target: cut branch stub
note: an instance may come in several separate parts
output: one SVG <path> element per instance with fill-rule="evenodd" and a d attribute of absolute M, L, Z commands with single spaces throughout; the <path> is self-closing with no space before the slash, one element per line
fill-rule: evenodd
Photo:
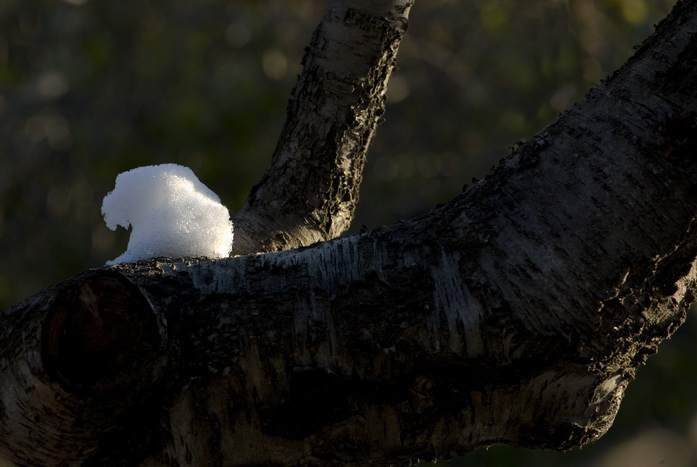
<path fill-rule="evenodd" d="M 166 336 L 164 322 L 139 287 L 119 272 L 109 269 L 88 271 L 53 287 L 0 315 L 0 340 L 6 344 L 0 349 L 0 436 L 0 454 L 18 465 L 81 465 L 97 453 L 111 459 L 126 459 L 123 464 L 134 465 L 139 451 L 133 447 L 148 442 L 149 425 L 135 417 L 147 413 L 146 420 L 155 424 L 157 405 L 151 402 L 164 370 Z M 135 452 L 121 452 L 130 448 Z"/>
<path fill-rule="evenodd" d="M 77 393 L 88 393 L 92 395 L 107 395 L 114 394 L 144 378 L 154 380 L 165 337 L 164 325 L 140 289 L 123 275 L 109 271 L 90 272 L 92 277 L 67 287 L 57 294 L 45 320 L 42 331 L 42 357 L 47 373 L 57 380 L 66 391 Z"/>

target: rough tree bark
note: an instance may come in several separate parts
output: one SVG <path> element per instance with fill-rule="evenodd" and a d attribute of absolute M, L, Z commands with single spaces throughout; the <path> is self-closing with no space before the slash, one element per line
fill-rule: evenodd
<path fill-rule="evenodd" d="M 681 2 L 622 68 L 554 123 L 517 149 L 487 177 L 445 205 L 412 220 L 357 235 L 281 252 L 217 260 L 164 258 L 92 270 L 50 288 L 5 312 L 0 325 L 0 451 L 18 464 L 84 464 L 201 465 L 392 464 L 462 453 L 494 443 L 561 449 L 593 442 L 611 426 L 625 389 L 640 364 L 683 322 L 696 284 L 697 239 L 693 228 L 697 206 L 697 2 Z M 272 166 L 245 209 L 263 211 L 258 202 L 288 180 L 275 180 L 287 161 L 289 171 L 329 173 L 313 190 L 334 186 L 343 195 L 330 207 L 316 197 L 303 205 L 301 179 L 290 183 L 298 196 L 291 207 L 271 206 L 283 225 L 249 220 L 249 232 L 262 238 L 250 251 L 291 247 L 338 234 L 349 215 L 359 177 L 348 162 L 368 144 L 380 109 L 368 104 L 360 125 L 308 136 L 289 123 Z M 339 20 L 349 30 L 391 26 L 403 32 L 409 3 L 383 2 L 380 14 L 372 1 L 354 11 L 343 2 L 331 2 L 322 24 Z M 292 140 L 320 139 L 318 151 L 306 153 L 309 168 L 298 168 Z M 271 243 L 286 222 L 318 233 L 284 236 Z M 390 62 L 401 33 L 394 32 L 381 49 Z M 292 102 L 289 119 L 300 118 L 304 103 Z M 316 94 L 296 91 L 296 100 L 315 99 Z M 322 25 L 312 47 L 322 48 Z M 318 125 L 333 117 L 318 110 Z M 380 64 L 380 84 L 390 72 Z M 330 79 L 333 73 L 317 73 L 316 80 Z M 355 127 L 368 132 L 356 140 Z M 352 21 L 370 15 L 375 21 Z M 381 102 L 379 91 L 369 98 Z"/>
<path fill-rule="evenodd" d="M 286 121 L 271 163 L 260 181 L 252 190 L 244 207 L 235 215 L 235 241 L 232 254 L 239 255 L 288 249 L 337 237 L 349 227 L 355 210 L 367 150 L 384 110 L 384 98 L 390 74 L 396 61 L 398 46 L 406 30 L 408 16 L 413 0 L 350 1 L 329 1 L 323 20 L 315 32 L 303 60 L 303 71 L 291 97 Z"/>

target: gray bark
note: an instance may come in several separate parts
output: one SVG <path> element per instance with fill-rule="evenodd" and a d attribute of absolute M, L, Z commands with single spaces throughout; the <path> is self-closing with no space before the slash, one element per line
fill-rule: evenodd
<path fill-rule="evenodd" d="M 252 190 L 244 207 L 235 215 L 235 241 L 232 254 L 238 255 L 289 249 L 337 237 L 349 227 L 355 210 L 367 150 L 384 111 L 384 97 L 390 75 L 395 63 L 399 44 L 406 30 L 408 16 L 413 0 L 329 1 L 323 20 L 315 32 L 303 60 L 304 69 L 291 97 L 286 122 L 271 163 L 260 181 Z"/>
<path fill-rule="evenodd" d="M 0 329 L 0 452 L 19 464 L 88 464 L 199 465 L 396 464 L 462 453 L 494 443 L 562 450 L 596 440 L 611 426 L 626 387 L 640 364 L 683 322 L 696 285 L 694 220 L 697 209 L 697 92 L 697 2 L 681 2 L 626 65 L 555 122 L 505 159 L 490 175 L 445 205 L 407 222 L 294 250 L 211 261 L 203 259 L 161 259 L 92 270 L 42 292 L 3 314 Z"/>

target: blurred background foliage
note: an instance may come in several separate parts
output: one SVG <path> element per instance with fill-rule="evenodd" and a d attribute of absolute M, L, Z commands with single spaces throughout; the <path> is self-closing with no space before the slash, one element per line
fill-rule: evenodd
<path fill-rule="evenodd" d="M 313 0 L 236 1 L 212 0 L 1 0 L 0 17 L 0 310 L 48 286 L 111 259 L 125 250 L 128 233 L 108 231 L 100 215 L 101 202 L 118 173 L 138 166 L 170 162 L 188 166 L 236 212 L 268 163 L 285 116 L 286 102 L 300 69 L 301 54 L 322 14 L 324 2 Z M 371 149 L 354 228 L 387 224 L 416 215 L 455 196 L 472 177 L 482 177 L 518 141 L 530 138 L 626 60 L 632 50 L 668 12 L 676 0 L 417 0 L 389 89 L 387 114 Z M 640 373 L 630 388 L 615 426 L 603 439 L 587 448 L 566 454 L 500 447 L 477 451 L 451 465 L 494 466 L 697 466 L 697 408 L 695 364 L 697 329 L 693 316 Z"/>

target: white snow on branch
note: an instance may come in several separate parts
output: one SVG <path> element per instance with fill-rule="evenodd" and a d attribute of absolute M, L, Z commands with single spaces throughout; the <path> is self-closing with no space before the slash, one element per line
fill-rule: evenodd
<path fill-rule="evenodd" d="M 107 227 L 114 231 L 119 226 L 132 229 L 126 252 L 106 265 L 137 261 L 154 257 L 206 256 L 212 258 L 228 257 L 230 253 L 233 239 L 233 227 L 227 208 L 220 203 L 220 198 L 200 181 L 189 168 L 175 164 L 164 164 L 136 168 L 117 175 L 114 190 L 107 194 L 103 201 L 102 212 Z"/>

